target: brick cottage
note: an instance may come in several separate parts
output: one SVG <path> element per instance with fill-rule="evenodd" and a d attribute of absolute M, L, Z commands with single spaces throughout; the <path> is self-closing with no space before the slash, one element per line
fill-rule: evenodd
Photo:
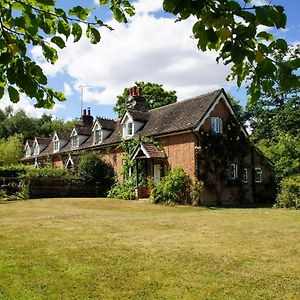
<path fill-rule="evenodd" d="M 89 109 L 82 112 L 81 124 L 75 126 L 71 133 L 55 132 L 52 138 L 37 137 L 33 140 L 28 140 L 25 145 L 25 156 L 20 160 L 25 164 L 31 165 L 35 167 L 42 167 L 47 163 L 57 168 L 73 168 L 78 164 L 79 156 L 82 151 L 96 151 L 102 159 L 111 164 L 119 180 L 126 180 L 126 176 L 122 175 L 124 152 L 120 146 L 122 141 L 140 137 L 151 137 L 156 143 L 145 142 L 142 138 L 131 156 L 136 165 L 143 166 L 144 170 L 143 175 L 147 178 L 152 178 L 157 185 L 169 169 L 179 165 L 194 180 L 200 180 L 204 182 L 203 199 L 202 203 L 206 205 L 227 204 L 243 202 L 253 202 L 269 200 L 274 191 L 273 184 L 273 170 L 272 163 L 261 154 L 250 142 L 246 131 L 238 120 L 224 90 L 220 89 L 203 95 L 147 111 L 145 107 L 145 100 L 139 88 L 133 86 L 130 90 L 130 95 L 127 101 L 127 108 L 122 117 L 116 120 L 96 117 L 95 121 Z"/>

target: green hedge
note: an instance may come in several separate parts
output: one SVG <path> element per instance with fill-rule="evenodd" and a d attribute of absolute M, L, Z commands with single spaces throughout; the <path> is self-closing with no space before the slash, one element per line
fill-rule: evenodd
<path fill-rule="evenodd" d="M 107 195 L 107 197 L 112 198 L 128 200 L 134 200 L 135 198 L 135 188 L 134 181 L 135 183 L 134 177 L 129 178 L 129 179 L 122 183 L 118 181 L 116 181 L 116 182 L 109 191 Z"/>
<path fill-rule="evenodd" d="M 295 176 L 283 179 L 280 183 L 280 190 L 278 195 L 277 196 L 276 200 L 275 207 L 293 208 L 300 209 L 300 175 L 296 175 L 298 176 Z"/>
<path fill-rule="evenodd" d="M 0 168 L 0 177 L 19 177 L 25 174 L 29 169 L 29 167 L 24 165 L 20 165 L 2 166 Z"/>
<path fill-rule="evenodd" d="M 46 168 L 28 168 L 27 171 L 26 176 L 29 177 L 57 177 L 72 178 L 76 177 L 73 174 L 71 170 L 67 169 L 61 169 L 48 167 Z"/>

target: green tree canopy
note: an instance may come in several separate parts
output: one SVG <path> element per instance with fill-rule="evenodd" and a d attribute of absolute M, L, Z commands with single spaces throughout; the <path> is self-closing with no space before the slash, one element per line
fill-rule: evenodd
<path fill-rule="evenodd" d="M 177 101 L 176 91 L 168 91 L 164 90 L 163 85 L 155 83 L 147 82 L 146 83 L 142 81 L 143 82 L 135 82 L 135 86 L 142 88 L 142 93 L 146 101 L 146 108 L 151 109 L 159 107 L 173 103 Z M 129 95 L 129 89 L 125 88 L 122 95 L 117 96 L 117 102 L 113 110 L 121 117 L 124 112 L 126 108 L 126 100 Z"/>
<path fill-rule="evenodd" d="M 197 20 L 192 29 L 194 38 L 198 40 L 198 47 L 201 51 L 216 50 L 219 56 L 217 60 L 222 60 L 224 64 L 231 64 L 232 72 L 228 79 L 236 79 L 239 87 L 244 81 L 248 81 L 248 92 L 253 102 L 257 101 L 260 97 L 261 91 L 268 92 L 272 91 L 275 82 L 284 92 L 299 85 L 300 80 L 295 72 L 300 66 L 300 56 L 285 56 L 285 60 L 277 61 L 272 58 L 273 53 L 287 53 L 289 47 L 284 39 L 276 38 L 266 30 L 261 31 L 261 24 L 271 29 L 280 29 L 286 27 L 286 17 L 283 6 L 273 5 L 253 5 L 251 0 L 188 0 L 184 1 L 174 0 L 163 0 L 163 6 L 164 10 L 173 14 L 181 21 L 194 16 Z M 55 47 L 64 48 L 66 40 L 72 36 L 74 42 L 80 41 L 83 31 L 93 44 L 98 43 L 101 37 L 100 32 L 101 27 L 112 29 L 95 16 L 89 8 L 77 6 L 66 11 L 58 7 L 55 0 L 0 0 L 0 62 L 2 66 L 0 70 L 0 98 L 7 92 L 11 101 L 15 103 L 19 101 L 19 93 L 24 93 L 30 97 L 36 99 L 36 107 L 52 108 L 54 104 L 54 99 L 61 101 L 66 100 L 64 94 L 47 87 L 47 78 L 41 69 L 27 53 L 30 46 L 41 46 L 46 60 L 54 64 L 58 57 Z M 127 22 L 126 17 L 134 15 L 134 9 L 129 0 L 99 0 L 100 5 L 108 5 L 116 20 L 120 22 Z"/>
<path fill-rule="evenodd" d="M 0 139 L 2 138 L 6 139 L 11 136 L 18 133 L 22 134 L 23 140 L 37 136 L 52 136 L 53 132 L 56 131 L 70 132 L 76 123 L 79 123 L 76 120 L 72 121 L 65 122 L 59 119 L 55 119 L 50 115 L 45 114 L 38 118 L 33 118 L 27 115 L 25 111 L 20 109 L 14 112 L 12 108 L 8 106 L 4 111 L 0 109 Z"/>
<path fill-rule="evenodd" d="M 22 136 L 18 134 L 15 134 L 17 135 L 11 136 L 7 139 L 0 139 L 0 166 L 5 166 L 14 165 L 18 164 L 19 159 L 22 157 L 23 148 L 24 146 L 22 142 Z"/>

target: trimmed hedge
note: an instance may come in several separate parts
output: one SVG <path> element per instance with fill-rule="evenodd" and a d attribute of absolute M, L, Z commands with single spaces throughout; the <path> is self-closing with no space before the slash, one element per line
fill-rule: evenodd
<path fill-rule="evenodd" d="M 290 208 L 300 209 L 300 175 L 290 177 L 282 180 L 280 183 L 280 191 L 276 199 L 275 207 L 279 207 Z"/>
<path fill-rule="evenodd" d="M 0 168 L 0 177 L 19 177 L 23 175 L 30 169 L 28 166 L 23 165 L 19 164 L 21 165 L 2 166 Z"/>

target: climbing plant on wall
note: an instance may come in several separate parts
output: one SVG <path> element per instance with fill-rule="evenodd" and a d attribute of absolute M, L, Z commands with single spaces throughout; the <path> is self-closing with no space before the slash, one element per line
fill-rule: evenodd
<path fill-rule="evenodd" d="M 239 188 L 241 200 L 244 195 L 242 180 L 244 165 L 244 159 L 249 148 L 249 142 L 243 133 L 240 129 L 240 124 L 236 121 L 234 117 L 230 117 L 224 125 L 223 134 L 217 134 L 201 131 L 200 134 L 200 146 L 198 150 L 199 174 L 199 178 L 203 181 L 206 188 L 213 190 L 220 196 L 223 187 L 236 186 L 240 187 Z M 238 164 L 238 174 L 237 178 L 233 180 L 229 178 L 229 168 L 231 163 L 235 163 Z M 217 186 L 216 182 L 220 182 L 221 184 Z"/>

